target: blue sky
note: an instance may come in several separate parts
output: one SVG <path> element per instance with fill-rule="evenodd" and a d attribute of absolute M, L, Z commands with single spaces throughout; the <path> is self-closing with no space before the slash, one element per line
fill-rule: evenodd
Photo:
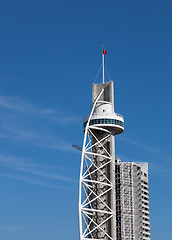
<path fill-rule="evenodd" d="M 106 57 L 106 67 L 111 79 L 115 82 L 115 110 L 125 117 L 125 132 L 116 138 L 116 155 L 125 161 L 147 161 L 149 165 L 151 227 L 152 240 L 171 239 L 171 231 L 172 193 L 171 189 L 172 175 L 172 153 L 171 140 L 172 130 L 171 126 L 172 118 L 171 102 L 172 80 L 172 2 L 168 0 L 122 1 L 107 0 L 82 1 L 28 0 L 0 0 L 0 7 L 0 239 L 7 240 L 33 240 L 78 239 L 78 186 L 80 162 L 80 152 L 72 148 L 72 143 L 82 145 L 83 134 L 82 129 L 82 118 L 91 111 L 91 87 L 101 63 L 101 48 L 103 43 L 108 53 Z M 101 81 L 101 76 L 96 79 L 97 83 Z M 105 80 L 108 81 L 107 74 Z"/>

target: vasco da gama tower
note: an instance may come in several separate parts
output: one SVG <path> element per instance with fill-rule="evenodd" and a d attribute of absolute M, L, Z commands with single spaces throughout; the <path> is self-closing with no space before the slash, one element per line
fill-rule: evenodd
<path fill-rule="evenodd" d="M 84 118 L 84 137 L 82 150 L 80 174 L 79 193 L 79 224 L 80 240 L 150 240 L 149 198 L 148 177 L 148 167 L 147 163 L 124 162 L 117 158 L 115 160 L 115 139 L 116 135 L 121 134 L 124 130 L 124 120 L 122 115 L 115 113 L 114 106 L 114 89 L 112 81 L 104 83 L 104 55 L 107 53 L 103 48 L 102 61 L 103 82 L 100 84 L 93 84 L 92 91 L 92 109 L 90 115 Z"/>

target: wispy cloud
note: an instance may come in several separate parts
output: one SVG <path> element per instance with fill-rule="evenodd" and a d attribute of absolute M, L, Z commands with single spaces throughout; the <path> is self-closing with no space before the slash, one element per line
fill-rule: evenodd
<path fill-rule="evenodd" d="M 23 177 L 16 175 L 8 174 L 4 173 L 0 173 L 1 178 L 2 177 L 11 178 L 16 180 L 23 181 L 25 182 L 34 184 L 39 185 L 46 187 L 54 188 L 59 189 L 64 189 L 64 187 L 56 185 L 44 183 L 40 181 L 30 179 L 24 176 Z"/>
<path fill-rule="evenodd" d="M 21 229 L 21 227 L 20 226 L 12 225 L 0 225 L 0 231 L 8 231 L 6 232 L 13 231 L 17 231 Z"/>
<path fill-rule="evenodd" d="M 120 140 L 124 141 L 125 142 L 135 146 L 144 149 L 142 150 L 150 151 L 155 153 L 159 153 L 160 151 L 161 150 L 155 147 L 149 146 L 148 146 L 138 141 L 136 141 L 129 139 L 128 138 L 119 136 Z"/>
<path fill-rule="evenodd" d="M 55 150 L 67 152 L 72 152 L 76 153 L 75 149 L 72 148 L 72 143 L 62 139 L 63 131 L 65 132 L 68 125 L 63 125 L 66 124 L 79 121 L 77 117 L 67 116 L 63 116 L 58 110 L 41 108 L 35 105 L 15 97 L 8 97 L 0 96 L 0 106 L 1 110 L 0 127 L 0 138 L 2 143 L 7 146 L 4 151 L 8 150 L 8 143 L 10 143 L 9 147 L 11 147 L 11 143 L 16 146 L 20 153 L 20 148 L 29 149 L 29 153 L 35 147 L 39 149 L 38 147 L 48 150 Z M 33 163 L 33 160 L 22 158 L 24 159 L 11 155 L 3 154 L 1 149 L 0 162 L 1 167 L 0 172 L 0 176 L 6 178 L 10 178 L 29 183 L 53 188 L 64 189 L 64 186 L 78 182 L 73 177 L 73 173 L 67 169 L 69 167 L 58 168 L 58 166 L 43 166 L 39 159 Z M 46 162 L 46 159 L 41 154 L 41 158 Z"/>
<path fill-rule="evenodd" d="M 11 226 L 10 229 L 10 231 L 17 231 L 21 229 L 21 227 L 19 226 Z"/>
<path fill-rule="evenodd" d="M 33 184 L 51 188 L 61 189 L 65 190 L 69 190 L 69 188 L 63 185 L 66 181 L 67 185 L 77 183 L 76 179 L 73 178 L 69 176 L 69 172 L 72 172 L 68 168 L 53 168 L 50 166 L 45 166 L 40 164 L 28 163 L 28 159 L 24 159 L 16 157 L 10 156 L 6 156 L 0 155 L 0 163 L 1 167 L 0 176 L 1 177 L 9 178 Z M 59 169 L 60 169 L 60 173 L 63 172 L 63 174 L 58 174 L 57 171 L 59 172 Z"/>
<path fill-rule="evenodd" d="M 172 175 L 172 168 L 168 168 L 160 163 L 150 163 L 149 166 L 150 170 L 154 173 L 160 175 L 165 175 L 163 174 L 168 175 L 172 176 L 171 173 Z"/>
<path fill-rule="evenodd" d="M 70 171 L 73 169 L 66 167 L 68 166 L 63 167 L 46 165 L 41 164 L 33 163 L 33 160 L 27 158 L 15 157 L 17 156 L 3 155 L 1 153 L 0 158 L 0 165 L 3 166 L 10 167 L 14 169 L 15 169 L 15 167 L 33 168 L 36 169 L 46 169 L 61 170 Z"/>
<path fill-rule="evenodd" d="M 0 155 L 0 165 L 4 166 L 15 171 L 29 174 L 45 178 L 55 180 L 59 180 L 69 182 L 77 182 L 76 180 L 68 176 L 60 175 L 43 171 L 42 170 L 42 165 L 40 164 L 27 164 L 24 159 L 19 158 Z M 44 170 L 45 169 L 49 170 L 50 168 L 48 166 L 44 166 Z M 63 168 L 63 170 L 67 170 L 65 169 Z M 56 170 L 57 172 L 57 167 Z M 15 177 L 17 177 L 16 175 Z M 54 171 L 54 168 L 53 169 Z"/>
<path fill-rule="evenodd" d="M 27 102 L 15 97 L 8 97 L 0 96 L 0 103 L 2 114 L 1 112 L 0 125 L 0 138 L 12 141 L 15 143 L 20 143 L 22 147 L 26 142 L 28 146 L 34 145 L 40 147 L 47 149 L 56 150 L 75 152 L 72 147 L 72 143 L 64 140 L 57 134 L 62 132 L 63 126 L 66 132 L 66 125 L 62 126 L 61 124 L 65 124 L 78 121 L 77 117 L 68 116 L 64 116 L 55 110 L 51 109 L 42 109 L 33 104 Z M 49 119 L 55 121 L 55 125 L 49 122 Z M 29 115 L 32 118 L 28 118 Z M 41 121 L 44 119 L 46 121 Z"/>
<path fill-rule="evenodd" d="M 41 108 L 34 104 L 28 102 L 16 97 L 14 97 L 0 96 L 0 106 L 9 110 L 24 114 L 29 116 L 42 118 L 45 119 L 52 120 L 62 124 L 65 124 L 73 122 L 78 122 L 78 117 L 72 116 L 65 116 L 61 113 L 54 109 L 45 109 Z"/>
<path fill-rule="evenodd" d="M 67 142 L 62 140 L 63 139 L 57 139 L 57 137 L 51 134 L 44 133 L 37 133 L 33 131 L 28 131 L 24 129 L 18 128 L 19 127 L 8 126 L 4 124 L 4 125 L 1 126 L 0 137 L 1 138 L 10 140 L 15 142 L 15 143 L 19 142 L 20 143 L 27 143 L 48 149 L 55 150 L 59 150 L 66 151 L 75 152 L 73 148 L 72 147 L 72 143 Z"/>

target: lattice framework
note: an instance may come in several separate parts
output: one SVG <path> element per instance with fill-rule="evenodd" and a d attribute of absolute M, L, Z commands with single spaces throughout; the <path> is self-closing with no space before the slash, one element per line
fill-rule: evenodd
<path fill-rule="evenodd" d="M 104 90 L 104 88 L 98 96 L 95 101 L 90 115 L 86 125 L 82 150 L 80 176 L 79 199 L 79 218 L 80 240 L 96 240 L 100 239 L 113 240 L 108 231 L 107 225 L 111 220 L 113 216 L 113 212 L 110 205 L 107 202 L 107 195 L 111 193 L 113 185 L 106 173 L 105 170 L 111 163 L 113 159 L 111 155 L 105 146 L 105 145 L 110 139 L 112 135 L 110 131 L 105 128 L 101 127 L 101 128 L 93 125 L 89 127 L 89 123 L 97 104 L 102 103 L 99 99 L 102 94 Z M 95 133 L 95 131 L 101 131 L 103 136 L 100 140 Z"/>

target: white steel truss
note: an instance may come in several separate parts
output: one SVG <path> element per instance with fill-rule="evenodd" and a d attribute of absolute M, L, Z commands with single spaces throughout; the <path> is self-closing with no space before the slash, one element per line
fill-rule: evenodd
<path fill-rule="evenodd" d="M 93 125 L 89 125 L 92 116 L 96 107 L 96 105 L 100 103 L 99 99 L 102 94 L 104 90 L 104 88 L 98 96 L 95 101 L 93 105 L 91 113 L 86 124 L 83 145 L 82 149 L 81 166 L 80 171 L 79 194 L 79 220 L 80 240 L 113 240 L 108 227 L 111 221 L 113 216 L 113 212 L 107 196 L 110 196 L 113 186 L 110 177 L 107 173 L 107 169 L 109 168 L 112 161 L 113 160 L 107 145 L 111 138 L 112 134 L 110 131 L 103 127 L 97 127 Z"/>

